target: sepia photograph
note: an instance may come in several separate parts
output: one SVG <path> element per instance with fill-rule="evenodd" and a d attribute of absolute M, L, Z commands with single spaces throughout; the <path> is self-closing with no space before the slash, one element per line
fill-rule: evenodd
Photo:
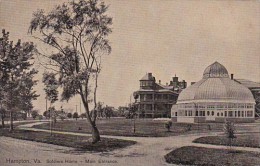
<path fill-rule="evenodd" d="M 80 0 L 0 0 L 0 166 L 183 166 L 260 166 L 260 0 Z"/>

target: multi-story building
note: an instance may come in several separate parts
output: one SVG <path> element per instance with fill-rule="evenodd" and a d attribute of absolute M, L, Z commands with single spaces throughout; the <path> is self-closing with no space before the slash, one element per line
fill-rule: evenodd
<path fill-rule="evenodd" d="M 174 79 L 168 84 L 168 82 L 166 85 L 162 85 L 160 80 L 157 84 L 155 77 L 151 74 L 153 73 L 148 73 L 140 80 L 140 89 L 133 94 L 135 99 L 135 101 L 134 105 L 137 110 L 137 115 L 140 119 L 142 117 L 148 118 L 165 117 L 170 117 L 170 114 L 172 105 L 176 103 L 178 96 L 179 92 L 183 89 L 186 88 L 187 84 L 184 80 L 180 82 L 176 76 L 172 78 Z"/>
<path fill-rule="evenodd" d="M 254 82 L 249 80 L 243 79 L 234 79 L 237 82 L 243 85 L 249 89 L 253 95 L 256 103 L 255 106 L 255 113 L 257 117 L 260 117 L 260 83 L 258 82 Z M 233 80 L 233 75 L 232 74 L 232 78 Z"/>

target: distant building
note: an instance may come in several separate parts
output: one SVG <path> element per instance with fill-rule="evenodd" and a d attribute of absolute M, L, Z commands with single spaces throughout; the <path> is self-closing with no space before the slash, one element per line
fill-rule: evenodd
<path fill-rule="evenodd" d="M 258 82 L 254 82 L 249 80 L 243 79 L 233 79 L 237 82 L 243 85 L 249 89 L 253 95 L 256 103 L 255 108 L 255 112 L 258 117 L 260 117 L 260 83 Z M 233 78 L 233 75 L 232 76 Z"/>
<path fill-rule="evenodd" d="M 186 88 L 187 84 L 184 80 L 180 82 L 176 76 L 172 78 L 174 79 L 168 84 L 168 82 L 166 85 L 162 85 L 160 80 L 157 84 L 155 77 L 151 74 L 153 73 L 147 73 L 143 78 L 139 80 L 140 82 L 140 89 L 133 94 L 135 99 L 135 103 L 134 104 L 137 110 L 137 114 L 139 118 L 143 117 L 148 118 L 166 117 L 170 117 L 170 112 L 172 105 L 176 103 L 179 92 L 183 89 Z"/>
<path fill-rule="evenodd" d="M 238 122 L 253 122 L 255 113 L 255 100 L 251 92 L 248 88 L 233 80 L 233 74 L 230 80 L 227 69 L 217 61 L 209 66 L 204 70 L 203 77 L 201 80 L 193 84 L 187 88 L 183 90 L 180 94 L 176 105 L 173 105 L 171 115 L 173 121 L 181 122 L 196 123 L 209 121 L 224 122 L 226 119 Z"/>

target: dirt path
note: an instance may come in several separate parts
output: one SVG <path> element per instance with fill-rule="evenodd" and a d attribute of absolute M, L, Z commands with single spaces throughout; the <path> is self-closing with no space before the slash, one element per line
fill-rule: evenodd
<path fill-rule="evenodd" d="M 72 148 L 58 146 L 41 143 L 32 142 L 3 137 L 0 137 L 0 147 L 1 151 L 0 153 L 1 159 L 0 165 L 7 166 L 6 160 L 10 156 L 15 159 L 24 158 L 30 158 L 31 163 L 26 165 L 36 165 L 33 162 L 33 158 L 37 158 L 43 162 L 39 165 L 55 165 L 47 162 L 47 160 L 53 160 L 62 161 L 64 162 L 56 165 L 111 165 L 125 165 L 142 166 L 147 165 L 151 166 L 168 165 L 164 159 L 164 155 L 168 153 L 172 150 L 184 146 L 196 146 L 214 148 L 218 148 L 225 149 L 225 146 L 208 145 L 204 144 L 198 144 L 192 143 L 193 140 L 202 136 L 212 135 L 216 135 L 217 133 L 209 134 L 205 133 L 203 134 L 197 134 L 176 136 L 166 137 L 134 137 L 112 136 L 107 136 L 102 135 L 102 137 L 117 138 L 128 140 L 132 140 L 137 141 L 137 144 L 123 149 L 119 149 L 111 152 L 103 153 L 78 153 Z M 41 123 L 47 123 L 45 122 L 39 122 L 32 124 L 20 125 L 19 128 L 22 129 L 37 131 L 49 132 L 49 130 L 36 129 L 32 127 Z M 85 136 L 89 136 L 90 134 L 67 132 L 52 131 L 61 134 L 69 134 Z M 233 148 L 241 150 L 255 151 L 259 152 L 259 148 L 243 148 L 235 147 Z M 78 162 L 76 163 L 64 163 L 66 159 L 72 159 Z M 99 163 L 99 161 L 104 161 L 105 163 Z M 92 162 L 94 163 L 88 163 L 88 161 Z M 113 163 L 106 163 L 111 161 Z"/>

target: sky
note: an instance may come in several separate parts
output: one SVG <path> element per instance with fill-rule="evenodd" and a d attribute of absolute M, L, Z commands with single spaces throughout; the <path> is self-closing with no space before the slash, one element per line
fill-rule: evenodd
<path fill-rule="evenodd" d="M 233 73 L 235 78 L 239 78 L 248 79 L 256 82 L 260 82 L 260 1 L 238 1 L 180 0 L 171 1 L 153 0 L 106 0 L 105 3 L 110 5 L 108 15 L 113 17 L 113 32 L 109 38 L 112 48 L 111 54 L 104 57 L 102 61 L 103 65 L 99 79 L 98 90 L 98 100 L 115 107 L 124 106 L 129 103 L 132 93 L 139 89 L 139 81 L 146 73 L 151 72 L 155 76 L 157 81 L 161 80 L 163 84 L 170 81 L 175 74 L 182 80 L 186 80 L 189 83 L 199 81 L 202 77 L 204 69 L 209 65 L 217 61 L 224 65 L 227 69 L 229 74 Z M 32 17 L 32 13 L 38 9 L 43 9 L 48 11 L 54 7 L 54 5 L 62 3 L 62 0 L 0 0 L 0 29 L 5 29 L 10 32 L 10 38 L 13 40 L 22 39 L 22 41 L 31 41 L 35 42 L 38 48 L 43 48 L 42 44 L 36 41 L 27 33 L 30 21 Z M 45 111 L 45 96 L 41 81 L 43 68 L 36 63 L 35 66 L 40 72 L 37 76 L 39 82 L 35 89 L 41 96 L 34 103 L 35 108 L 41 111 Z M 77 96 L 67 103 L 57 102 L 56 107 L 58 108 L 62 105 L 64 109 L 74 109 L 79 108 L 80 102 L 79 98 Z"/>

